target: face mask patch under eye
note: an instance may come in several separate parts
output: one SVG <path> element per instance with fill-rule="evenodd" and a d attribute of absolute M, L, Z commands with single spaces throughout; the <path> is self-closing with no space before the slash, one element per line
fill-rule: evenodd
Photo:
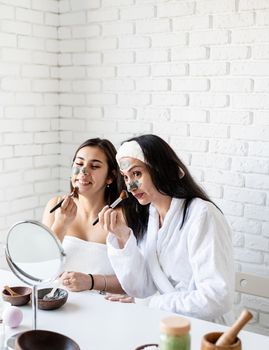
<path fill-rule="evenodd" d="M 83 175 L 87 174 L 87 168 L 85 167 L 76 167 L 78 166 L 72 168 L 72 175 L 75 176 L 79 174 L 80 173 L 85 174 Z"/>
<path fill-rule="evenodd" d="M 74 167 L 73 167 L 71 171 L 71 175 L 75 176 L 79 174 L 81 170 L 81 167 L 76 167 L 78 166 Z"/>
<path fill-rule="evenodd" d="M 138 180 L 134 180 L 136 181 L 132 181 L 131 183 L 126 184 L 127 190 L 129 192 L 136 190 L 141 186 L 141 184 Z"/>

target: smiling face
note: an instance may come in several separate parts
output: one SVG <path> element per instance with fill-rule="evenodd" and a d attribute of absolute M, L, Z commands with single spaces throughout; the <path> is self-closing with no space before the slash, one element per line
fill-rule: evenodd
<path fill-rule="evenodd" d="M 156 188 L 153 183 L 149 172 L 146 164 L 139 160 L 133 158 L 125 157 L 120 160 L 120 171 L 124 178 L 125 183 L 128 191 L 136 198 L 141 205 L 145 205 L 151 203 L 157 202 L 162 195 Z"/>
<path fill-rule="evenodd" d="M 79 186 L 79 194 L 84 194 L 90 192 L 91 194 L 104 193 L 106 185 L 111 183 L 112 179 L 108 178 L 108 167 L 106 155 L 104 153 L 99 147 L 94 147 L 89 146 L 81 148 L 77 153 L 72 167 L 72 182 L 73 186 Z"/>

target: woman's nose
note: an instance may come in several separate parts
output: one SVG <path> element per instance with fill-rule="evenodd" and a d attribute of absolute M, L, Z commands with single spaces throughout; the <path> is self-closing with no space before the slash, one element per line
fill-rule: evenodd
<path fill-rule="evenodd" d="M 137 181 L 132 181 L 127 183 L 126 184 L 128 193 L 129 192 L 134 191 L 138 189 L 139 186 L 138 185 Z"/>
<path fill-rule="evenodd" d="M 90 174 L 89 173 L 87 169 L 87 167 L 82 167 L 80 170 L 80 172 L 84 175 Z"/>

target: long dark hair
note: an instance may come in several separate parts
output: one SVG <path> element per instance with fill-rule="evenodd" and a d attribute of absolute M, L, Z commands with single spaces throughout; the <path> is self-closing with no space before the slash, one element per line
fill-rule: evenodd
<path fill-rule="evenodd" d="M 112 178 L 112 183 L 105 188 L 105 201 L 109 206 L 113 201 L 117 199 L 121 190 L 123 185 L 122 186 L 123 181 L 120 174 L 118 165 L 115 158 L 116 154 L 116 150 L 113 144 L 109 140 L 105 139 L 96 138 L 92 138 L 87 140 L 80 145 L 77 149 L 75 153 L 72 161 L 74 162 L 76 158 L 77 154 L 79 150 L 85 147 L 94 147 L 98 148 L 103 151 L 106 157 L 108 166 L 108 172 L 107 177 Z M 73 187 L 71 181 L 70 184 L 71 191 L 73 191 Z"/>
<path fill-rule="evenodd" d="M 140 145 L 144 155 L 146 164 L 153 183 L 156 188 L 160 193 L 172 197 L 185 199 L 183 211 L 183 216 L 181 224 L 181 229 L 184 224 L 188 208 L 191 202 L 195 198 L 200 198 L 214 204 L 202 188 L 194 180 L 184 163 L 179 158 L 173 149 L 169 145 L 168 143 L 158 136 L 150 134 L 130 138 L 124 142 L 135 141 Z M 144 206 L 140 205 L 134 197 L 130 195 L 130 199 L 125 211 L 126 220 L 135 233 L 138 239 L 141 239 L 146 231 L 149 213 L 149 205 Z M 131 213 L 132 210 L 136 210 L 137 216 Z M 132 201 L 137 203 L 129 203 Z"/>

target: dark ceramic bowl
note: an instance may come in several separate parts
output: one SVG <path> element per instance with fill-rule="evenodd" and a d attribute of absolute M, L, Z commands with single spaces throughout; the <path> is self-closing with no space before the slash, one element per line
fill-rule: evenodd
<path fill-rule="evenodd" d="M 31 295 L 32 293 L 32 289 L 28 287 L 20 286 L 13 286 L 15 287 L 10 287 L 13 291 L 19 294 L 19 295 L 14 296 L 10 295 L 8 291 L 5 288 L 2 292 L 2 297 L 4 301 L 8 302 L 12 305 L 15 306 L 19 306 L 26 305 L 30 300 Z"/>
<path fill-rule="evenodd" d="M 68 296 L 68 292 L 64 289 L 58 288 L 55 293 L 54 296 L 56 297 L 46 300 L 43 299 L 45 295 L 49 293 L 52 289 L 53 288 L 45 288 L 43 289 L 39 289 L 38 292 L 38 308 L 44 310 L 52 310 L 57 309 L 64 305 L 66 303 Z"/>
<path fill-rule="evenodd" d="M 159 349 L 159 345 L 157 344 L 144 344 L 146 345 L 142 345 L 136 348 L 135 350 L 141 350 L 146 349 L 144 350 L 149 349 Z"/>
<path fill-rule="evenodd" d="M 50 331 L 42 330 L 32 330 L 21 333 L 16 339 L 15 344 L 15 350 L 73 350 L 81 350 L 77 343 L 70 338 L 62 334 Z"/>

